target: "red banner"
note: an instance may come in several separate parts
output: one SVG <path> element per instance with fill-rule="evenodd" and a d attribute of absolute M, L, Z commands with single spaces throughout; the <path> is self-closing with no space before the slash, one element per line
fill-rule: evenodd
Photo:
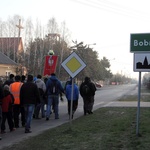
<path fill-rule="evenodd" d="M 55 73 L 57 62 L 58 56 L 52 55 L 53 56 L 49 55 L 45 57 L 45 61 L 44 70 L 44 76 L 49 75 L 53 73 Z"/>

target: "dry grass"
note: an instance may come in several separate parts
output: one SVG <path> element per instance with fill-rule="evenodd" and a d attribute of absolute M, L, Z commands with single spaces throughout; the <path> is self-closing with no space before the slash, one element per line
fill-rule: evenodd
<path fill-rule="evenodd" d="M 136 134 L 136 108 L 101 108 L 95 111 L 93 115 L 84 116 L 72 121 L 72 126 L 68 123 L 58 127 L 49 130 L 40 135 L 31 138 L 11 147 L 2 150 L 27 150 L 25 149 L 34 150 L 42 150 L 40 149 L 47 150 L 150 150 L 150 130 L 149 126 L 150 122 L 149 113 L 150 115 L 150 109 L 148 108 L 141 109 L 141 116 L 140 133 L 143 137 L 138 137 Z"/>

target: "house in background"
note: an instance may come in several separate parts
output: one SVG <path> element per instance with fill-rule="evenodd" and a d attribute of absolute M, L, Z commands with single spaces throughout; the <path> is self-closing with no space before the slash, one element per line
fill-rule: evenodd
<path fill-rule="evenodd" d="M 15 62 L 9 58 L 9 57 L 4 54 L 0 52 L 0 76 L 2 77 L 6 77 L 7 78 L 11 73 L 15 75 L 16 75 L 16 71 L 19 65 Z"/>
<path fill-rule="evenodd" d="M 0 52 L 1 52 L 7 56 L 14 61 L 18 63 L 20 63 L 24 60 L 21 59 L 23 59 L 22 57 L 24 49 L 23 51 L 23 45 L 22 38 L 20 37 L 0 37 Z"/>
<path fill-rule="evenodd" d="M 22 38 L 20 37 L 0 37 L 0 76 L 9 76 L 10 73 L 22 75 L 23 73 L 25 76 L 26 72 L 26 68 L 23 66 L 22 66 L 24 59 L 23 61 L 23 57 L 22 57 L 24 52 Z"/>

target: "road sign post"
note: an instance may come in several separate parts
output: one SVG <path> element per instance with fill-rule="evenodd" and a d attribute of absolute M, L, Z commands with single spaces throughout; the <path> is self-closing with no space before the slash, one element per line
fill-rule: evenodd
<path fill-rule="evenodd" d="M 86 67 L 86 65 L 81 59 L 74 51 L 73 54 L 72 52 L 70 56 L 69 54 L 69 57 L 63 62 L 61 63 L 63 64 L 61 64 L 63 68 L 67 71 L 69 75 L 73 78 L 81 71 Z"/>
<path fill-rule="evenodd" d="M 139 127 L 140 113 L 140 105 L 141 91 L 141 72 L 139 72 L 139 78 L 138 91 L 138 102 L 137 113 L 137 117 L 136 130 L 136 135 L 139 136 L 140 135 L 139 132 Z"/>
<path fill-rule="evenodd" d="M 136 131 L 136 135 L 138 136 L 140 135 L 139 132 L 140 109 L 141 90 L 141 72 L 150 72 L 150 63 L 149 65 L 148 60 L 150 57 L 150 33 L 142 33 L 138 34 L 131 34 L 130 39 L 130 52 L 133 52 L 134 54 L 134 69 L 132 70 L 137 71 L 139 72 L 139 76 L 138 93 L 138 99 L 137 110 L 137 114 Z"/>
<path fill-rule="evenodd" d="M 71 108 L 69 120 L 70 120 L 70 125 L 71 123 L 72 117 L 72 113 L 73 97 L 73 93 L 74 81 L 74 77 L 86 67 L 86 65 L 81 59 L 74 51 L 73 54 L 72 52 L 70 56 L 69 54 L 69 57 L 64 61 L 63 61 L 61 65 L 62 65 L 62 66 L 68 73 L 72 78 L 72 86 L 71 101 Z"/>

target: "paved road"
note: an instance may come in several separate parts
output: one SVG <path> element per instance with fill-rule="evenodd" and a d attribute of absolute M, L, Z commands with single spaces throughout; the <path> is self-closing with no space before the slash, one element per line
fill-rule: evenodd
<path fill-rule="evenodd" d="M 7 130 L 6 134 L 3 134 L 1 135 L 3 139 L 0 142 L 0 149 L 1 149 L 6 146 L 10 146 L 11 145 L 19 142 L 32 136 L 34 136 L 40 134 L 46 130 L 52 128 L 53 128 L 67 122 L 69 122 L 69 118 L 67 113 L 67 109 L 65 112 L 64 107 L 65 106 L 67 106 L 67 102 L 60 102 L 60 119 L 56 120 L 54 118 L 54 114 L 52 114 L 50 120 L 48 121 L 45 120 L 45 118 L 39 119 L 40 120 L 33 119 L 31 127 L 32 127 L 32 133 L 29 134 L 25 134 L 24 132 L 24 128 L 21 127 L 19 128 L 15 131 L 10 133 L 7 128 L 6 132 Z M 125 102 L 113 101 L 106 103 L 102 101 L 100 101 L 94 105 L 94 110 L 95 110 L 101 107 L 137 107 L 137 102 Z M 75 114 L 74 119 L 79 117 L 83 115 L 83 105 L 80 105 L 78 108 L 76 113 Z M 148 102 L 141 102 L 141 107 L 150 107 L 150 103 Z M 131 94 L 132 94 L 138 91 L 132 91 Z"/>

